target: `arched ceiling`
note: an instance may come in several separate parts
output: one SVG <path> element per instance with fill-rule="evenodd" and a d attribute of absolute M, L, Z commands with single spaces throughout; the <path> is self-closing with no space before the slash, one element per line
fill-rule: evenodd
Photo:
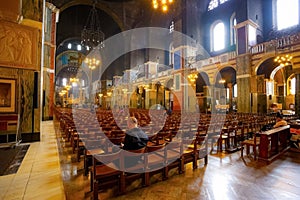
<path fill-rule="evenodd" d="M 52 3 L 59 8 L 61 8 L 65 5 L 69 4 L 71 2 L 90 2 L 91 5 L 93 1 L 94 0 L 48 0 L 48 2 Z M 134 0 L 97 0 L 99 3 L 104 2 L 111 2 L 120 3 L 132 1 Z"/>
<path fill-rule="evenodd" d="M 59 20 L 57 24 L 56 39 L 57 50 L 56 55 L 58 55 L 66 51 L 70 51 L 67 47 L 68 43 L 76 44 L 80 44 L 81 40 L 81 32 L 85 25 L 87 25 L 87 19 L 92 7 L 94 0 L 47 0 L 54 5 L 59 9 L 60 9 Z M 105 35 L 105 39 L 106 39 L 121 32 L 122 30 L 122 24 L 121 20 L 122 14 L 117 15 L 118 9 L 123 8 L 121 3 L 133 1 L 131 0 L 98 0 L 95 6 L 100 20 L 100 26 Z M 117 66 L 119 66 L 118 68 L 114 68 L 110 71 L 104 73 L 106 78 L 111 79 L 114 74 L 118 75 L 122 74 L 124 69 L 122 68 L 124 65 L 122 59 Z M 68 71 L 62 71 L 59 76 L 64 76 L 64 72 L 66 73 L 65 76 L 69 76 Z M 80 51 L 84 54 L 88 53 L 84 49 Z M 111 10 L 113 7 L 114 11 Z"/>
<path fill-rule="evenodd" d="M 278 66 L 278 64 L 274 62 L 274 58 L 270 58 L 266 60 L 259 66 L 259 68 L 257 70 L 257 75 L 263 75 L 264 73 L 265 77 L 266 78 L 270 78 L 270 75 L 274 69 Z"/>
<path fill-rule="evenodd" d="M 216 78 L 215 86 L 218 87 L 225 87 L 223 86 L 227 87 L 226 84 L 228 83 L 232 83 L 234 85 L 236 82 L 236 70 L 234 68 L 230 67 L 226 67 L 222 69 L 221 69 L 218 76 Z M 224 85 L 219 83 L 220 79 L 226 80 L 225 81 Z"/>
<path fill-rule="evenodd" d="M 77 5 L 68 8 L 61 13 L 60 16 L 59 21 L 57 25 L 57 33 L 56 44 L 58 45 L 62 45 L 62 42 L 70 38 L 77 38 L 80 40 L 81 35 L 81 31 L 83 28 L 87 23 L 87 19 L 90 11 L 92 7 L 87 5 Z M 121 32 L 121 30 L 117 23 L 108 15 L 104 12 L 98 9 L 97 10 L 100 21 L 100 25 L 101 29 L 104 33 L 106 38 Z"/>
<path fill-rule="evenodd" d="M 198 73 L 198 78 L 196 80 L 196 92 L 199 93 L 204 91 L 203 88 L 203 86 L 208 86 L 210 85 L 209 78 L 207 74 L 208 73 L 203 72 L 199 72 L 201 73 Z"/>

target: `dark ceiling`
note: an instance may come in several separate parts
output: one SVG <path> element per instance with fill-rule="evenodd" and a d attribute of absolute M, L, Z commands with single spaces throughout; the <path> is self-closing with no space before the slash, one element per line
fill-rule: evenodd
<path fill-rule="evenodd" d="M 66 9 L 60 14 L 60 18 L 58 23 L 57 26 L 57 45 L 61 45 L 61 44 L 64 40 L 72 38 L 76 38 L 80 39 L 81 33 L 81 31 L 86 24 L 87 22 L 88 15 L 92 7 L 91 6 L 83 5 L 76 5 L 78 6 L 73 6 Z M 108 15 L 104 12 L 98 9 L 97 10 L 100 21 L 100 26 L 105 35 L 105 38 L 107 38 L 120 32 L 121 32 L 120 26 L 119 28 L 117 24 L 109 15 Z"/>
<path fill-rule="evenodd" d="M 91 4 L 92 6 L 93 1 L 96 1 L 94 0 L 46 0 L 49 2 L 53 4 L 57 7 L 60 8 L 67 4 L 71 2 L 79 2 L 86 3 L 86 2 Z M 118 2 L 120 3 L 125 2 L 134 1 L 136 0 L 95 0 L 99 3 L 104 2 L 113 2 L 118 3 Z"/>
<path fill-rule="evenodd" d="M 56 40 L 57 50 L 56 55 L 68 50 L 66 45 L 70 42 L 77 44 L 80 44 L 81 38 L 81 32 L 84 26 L 87 25 L 87 19 L 92 8 L 93 0 L 49 0 L 50 3 L 54 4 L 57 8 L 61 9 L 59 17 L 59 21 L 57 24 Z M 121 32 L 121 28 L 119 26 L 109 14 L 100 9 L 98 5 L 102 3 L 119 3 L 133 1 L 131 0 L 97 0 L 96 7 L 97 11 L 100 21 L 100 27 L 104 34 L 106 39 Z M 103 72 L 103 79 L 112 79 L 112 75 L 123 75 L 124 60 L 120 59 L 114 62 L 114 66 L 121 66 L 116 69 L 116 67 L 112 68 L 108 67 L 112 70 L 110 70 Z M 98 78 L 99 76 L 95 77 Z"/>

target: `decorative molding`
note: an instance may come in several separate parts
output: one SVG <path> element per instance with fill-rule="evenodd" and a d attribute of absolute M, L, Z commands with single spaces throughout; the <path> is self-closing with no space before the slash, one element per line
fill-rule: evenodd
<path fill-rule="evenodd" d="M 41 22 L 29 19 L 22 19 L 20 24 L 31 27 L 41 30 L 42 30 L 43 23 Z"/>
<path fill-rule="evenodd" d="M 244 78 L 248 78 L 252 76 L 249 74 L 244 74 L 242 75 L 237 75 L 236 78 L 239 79 Z"/>
<path fill-rule="evenodd" d="M 236 29 L 247 26 L 247 25 L 251 25 L 255 28 L 258 28 L 260 26 L 251 20 L 249 19 L 247 20 L 242 22 L 238 24 L 234 27 Z"/>
<path fill-rule="evenodd" d="M 38 29 L 34 29 L 34 28 L 21 25 L 0 20 L 0 65 L 10 67 L 28 69 L 39 71 L 38 64 L 39 66 L 39 59 L 40 53 L 38 53 L 38 49 L 39 35 Z"/>

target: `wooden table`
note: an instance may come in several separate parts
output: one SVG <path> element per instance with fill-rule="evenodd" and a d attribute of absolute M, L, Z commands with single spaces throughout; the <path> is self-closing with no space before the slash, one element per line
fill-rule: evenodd
<path fill-rule="evenodd" d="M 290 126 L 289 125 L 285 126 L 276 128 L 266 131 L 260 133 L 260 138 L 259 155 L 259 159 L 264 161 L 271 162 L 279 156 L 281 155 L 289 149 L 290 130 Z"/>

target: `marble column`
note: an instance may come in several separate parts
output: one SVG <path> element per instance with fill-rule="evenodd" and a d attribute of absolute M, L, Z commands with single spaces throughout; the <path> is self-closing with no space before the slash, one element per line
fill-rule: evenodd
<path fill-rule="evenodd" d="M 295 74 L 296 81 L 296 85 L 295 100 L 295 108 L 296 116 L 297 114 L 299 119 L 300 115 L 300 72 L 299 72 Z"/>
<path fill-rule="evenodd" d="M 252 82 L 251 81 L 251 55 L 247 54 L 245 54 L 245 55 L 237 57 L 236 62 L 237 60 L 237 78 L 236 76 L 237 84 L 238 95 L 237 98 L 237 106 L 238 112 L 252 112 L 251 105 L 252 95 L 251 90 L 251 86 Z"/>
<path fill-rule="evenodd" d="M 229 90 L 229 98 L 228 96 L 229 100 L 229 112 L 232 112 L 233 109 L 232 108 L 233 92 L 233 87 L 232 83 L 228 83 L 227 86 Z"/>

